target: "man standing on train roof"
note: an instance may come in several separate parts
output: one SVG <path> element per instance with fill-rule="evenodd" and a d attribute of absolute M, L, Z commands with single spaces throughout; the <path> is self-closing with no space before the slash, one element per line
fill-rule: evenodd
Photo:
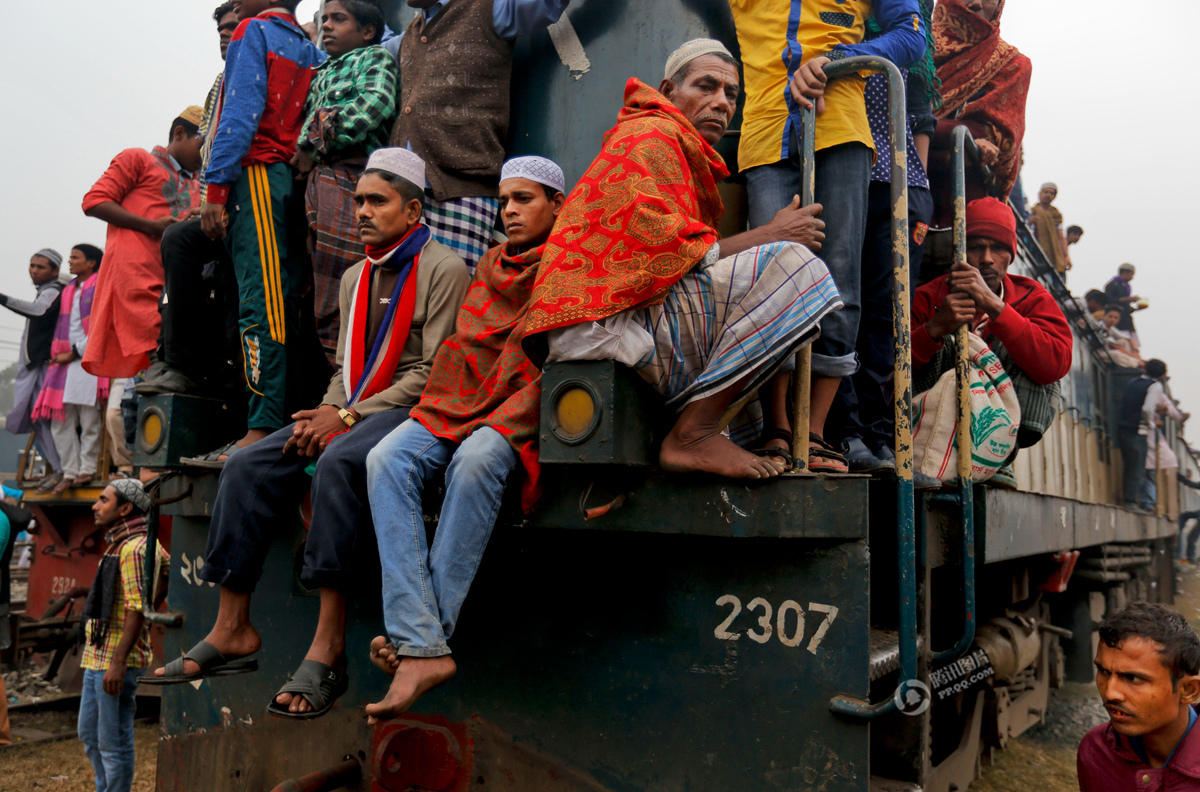
<path fill-rule="evenodd" d="M 864 97 L 865 81 L 852 76 L 828 83 L 823 67 L 846 57 L 872 55 L 886 58 L 900 67 L 912 66 L 926 50 L 926 32 L 917 0 L 730 0 L 745 69 L 746 93 L 737 163 L 746 176 L 750 227 L 762 226 L 801 192 L 801 111 L 815 105 L 815 201 L 821 205 L 827 236 L 821 252 L 844 303 L 844 309 L 822 321 L 820 338 L 813 344 L 810 469 L 815 472 L 846 472 L 846 457 L 824 439 L 825 423 L 843 379 L 858 370 L 856 347 L 862 310 L 862 250 L 867 227 L 869 182 L 874 148 Z M 881 34 L 865 42 L 866 20 L 873 14 Z M 786 409 L 771 429 L 788 429 Z M 783 402 L 785 390 L 770 394 L 773 402 Z M 766 436 L 768 449 L 783 441 Z M 888 152 L 876 152 L 885 160 Z"/>
<path fill-rule="evenodd" d="M 811 251 L 823 237 L 817 207 L 785 206 L 764 226 L 719 241 L 716 229 L 724 210 L 716 184 L 729 173 L 715 148 L 732 119 L 739 91 L 737 63 L 723 44 L 710 38 L 686 42 L 670 56 L 658 91 L 634 77 L 626 83 L 625 103 L 599 154 L 571 194 L 547 244 L 527 320 L 525 344 L 533 359 L 552 361 L 613 359 L 634 368 L 681 414 L 660 449 L 660 465 L 673 472 L 706 472 L 733 478 L 770 478 L 790 467 L 790 454 L 780 449 L 756 456 L 723 434 L 731 407 L 766 387 L 796 349 L 815 338 L 818 321 L 842 305 L 827 268 Z"/>
<path fill-rule="evenodd" d="M 348 269 L 342 278 L 338 368 L 319 407 L 294 414 L 295 422 L 232 456 L 221 472 L 201 578 L 220 585 L 218 617 L 208 635 L 180 659 L 173 660 L 147 680 L 151 684 L 178 684 L 225 673 L 254 670 L 261 639 L 250 620 L 250 601 L 270 544 L 281 527 L 289 531 L 311 481 L 312 517 L 305 545 L 301 584 L 320 591 L 320 615 L 310 648 L 295 673 L 268 705 L 270 715 L 306 719 L 326 713 L 347 687 L 344 635 L 347 596 L 361 567 L 357 561 L 375 548 L 367 499 L 366 461 L 369 450 L 405 420 L 423 391 L 436 353 L 451 332 L 470 278 L 460 257 L 433 239 L 421 218 L 425 164 L 412 151 L 386 147 L 373 153 L 356 187 L 357 222 L 368 258 Z"/>
<path fill-rule="evenodd" d="M 371 642 L 371 660 L 393 678 L 385 698 L 365 708 L 371 720 L 393 718 L 406 710 L 426 691 L 452 677 L 457 668 L 447 645 L 499 512 L 504 493 L 518 466 L 522 469 L 522 506 L 529 512 L 537 500 L 539 467 L 536 442 L 539 419 L 541 373 L 523 351 L 521 326 L 547 238 L 566 199 L 563 172 L 556 162 L 530 155 L 505 162 L 498 190 L 507 242 L 489 250 L 480 263 L 457 320 L 456 331 L 437 354 L 426 390 L 410 419 L 381 441 L 367 458 L 368 484 L 381 562 L 383 605 L 386 633 Z M 423 490 L 440 471 L 445 471 L 445 495 L 432 545 L 428 545 L 422 510 Z"/>
<path fill-rule="evenodd" d="M 37 293 L 32 300 L 21 300 L 0 292 L 0 305 L 26 319 L 18 352 L 17 373 L 13 383 L 13 408 L 6 418 L 5 427 L 12 434 L 33 433 L 36 447 L 49 469 L 39 491 L 49 491 L 61 478 L 61 463 L 54 443 L 50 420 L 32 421 L 31 414 L 42 387 L 51 358 L 51 346 L 58 317 L 63 284 L 58 280 L 62 260 L 61 253 L 45 247 L 30 257 L 28 271 Z"/>
<path fill-rule="evenodd" d="M 104 531 L 105 549 L 87 597 L 82 616 L 84 628 L 84 648 L 80 664 L 84 675 L 78 715 L 78 734 L 93 767 L 97 792 L 130 792 L 135 766 L 134 722 L 136 707 L 135 691 L 154 654 L 143 609 L 148 598 L 153 606 L 165 592 L 165 574 L 171 560 L 160 544 L 156 546 L 156 574 L 152 581 L 145 581 L 146 517 L 153 502 L 137 479 L 124 478 L 111 481 L 92 506 L 95 525 Z"/>
<path fill-rule="evenodd" d="M 417 12 L 404 33 L 385 44 L 399 59 L 401 76 L 399 111 L 391 132 L 390 145 L 413 149 L 427 164 L 425 218 L 435 238 L 456 251 L 471 268 L 491 246 L 498 207 L 496 188 L 509 132 L 513 50 L 516 37 L 533 34 L 558 20 L 571 0 L 406 0 Z"/>
<path fill-rule="evenodd" d="M 1108 303 L 1114 303 L 1121 306 L 1123 314 L 1117 325 L 1117 329 L 1133 334 L 1136 340 L 1136 329 L 1132 316 L 1134 312 L 1145 309 L 1147 305 L 1142 302 L 1142 298 L 1132 293 L 1131 282 L 1135 276 L 1135 266 L 1127 262 L 1121 264 L 1116 275 L 1106 283 L 1104 290 Z"/>
<path fill-rule="evenodd" d="M 1081 741 L 1077 755 L 1079 792 L 1169 792 L 1200 789 L 1200 728 L 1195 727 L 1200 699 L 1200 638 L 1181 615 L 1159 603 L 1135 602 L 1101 622 L 1095 662 L 1097 688 L 1111 721 L 1091 730 Z"/>
<path fill-rule="evenodd" d="M 185 108 L 171 123 L 167 147 L 157 146 L 151 151 L 133 147 L 120 152 L 84 197 L 82 205 L 84 214 L 108 223 L 104 268 L 97 285 L 88 348 L 82 364 L 85 371 L 98 377 L 117 378 L 133 377 L 149 365 L 149 353 L 157 347 L 160 324 L 159 301 L 164 284 L 160 240 L 167 227 L 192 216 L 201 202 L 197 173 L 202 164 L 200 127 L 204 111 L 196 105 Z"/>

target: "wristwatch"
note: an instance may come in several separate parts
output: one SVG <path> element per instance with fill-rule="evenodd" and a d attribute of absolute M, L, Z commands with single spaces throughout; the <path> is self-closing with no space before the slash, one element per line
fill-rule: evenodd
<path fill-rule="evenodd" d="M 339 408 L 338 415 L 348 428 L 352 427 L 358 420 L 354 412 L 347 408 Z"/>

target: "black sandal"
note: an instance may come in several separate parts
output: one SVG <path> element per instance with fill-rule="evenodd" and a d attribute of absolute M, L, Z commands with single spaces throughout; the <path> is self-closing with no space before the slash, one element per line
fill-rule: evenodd
<path fill-rule="evenodd" d="M 221 677 L 253 672 L 257 670 L 258 662 L 249 655 L 236 656 L 223 654 L 209 643 L 201 640 L 184 655 L 165 664 L 163 675 L 145 674 L 140 678 L 139 685 L 158 685 L 163 686 L 189 683 L 206 678 Z M 194 674 L 184 674 L 184 660 L 191 660 L 197 664 L 200 670 Z"/>
<path fill-rule="evenodd" d="M 345 669 L 344 659 L 334 667 L 315 661 L 305 659 L 282 687 L 275 694 L 266 708 L 268 713 L 273 716 L 287 719 L 306 720 L 319 717 L 329 712 L 336 700 L 348 690 L 348 675 Z M 299 695 L 309 702 L 312 710 L 305 712 L 291 712 L 288 705 L 279 704 L 275 699 L 281 693 L 289 693 L 295 696 Z"/>
<path fill-rule="evenodd" d="M 849 473 L 848 461 L 844 455 L 837 451 L 822 438 L 814 433 L 809 434 L 809 471 L 817 473 Z"/>
<path fill-rule="evenodd" d="M 793 470 L 795 466 L 795 461 L 790 449 L 792 441 L 792 431 L 785 429 L 775 427 L 764 430 L 757 444 L 761 447 L 751 450 L 753 454 L 762 457 L 776 457 L 785 463 L 785 472 Z M 766 445 L 773 441 L 781 441 L 787 444 L 787 448 L 777 448 Z"/>

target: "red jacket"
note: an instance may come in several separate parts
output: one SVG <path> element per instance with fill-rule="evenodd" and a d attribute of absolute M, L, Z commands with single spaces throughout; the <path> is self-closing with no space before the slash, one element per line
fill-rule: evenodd
<path fill-rule="evenodd" d="M 1200 724 L 1190 730 L 1167 766 L 1162 768 L 1152 768 L 1141 760 L 1125 738 L 1119 737 L 1109 723 L 1093 728 L 1080 743 L 1077 756 L 1077 771 L 1080 792 L 1181 792 L 1200 789 Z"/>
<path fill-rule="evenodd" d="M 1059 306 L 1047 290 L 1032 279 L 1009 274 L 1005 278 L 1004 301 L 1006 306 L 1000 314 L 985 325 L 981 335 L 985 342 L 994 337 L 1002 343 L 1015 364 L 1036 384 L 1047 385 L 1062 379 L 1071 367 L 1073 338 L 1069 325 Z M 912 360 L 915 367 L 929 362 L 943 345 L 943 340 L 931 337 L 925 326 L 948 293 L 948 276 L 942 276 L 917 289 L 914 295 L 912 323 Z"/>

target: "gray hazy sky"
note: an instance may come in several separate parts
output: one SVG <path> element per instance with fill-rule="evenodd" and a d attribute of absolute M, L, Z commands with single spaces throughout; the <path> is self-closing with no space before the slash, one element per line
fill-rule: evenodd
<path fill-rule="evenodd" d="M 1152 304 L 1136 317 L 1145 355 L 1163 357 L 1171 369 L 1173 390 L 1187 408 L 1200 412 L 1200 369 L 1195 354 L 1200 278 L 1185 230 L 1200 219 L 1200 167 L 1188 153 L 1197 116 L 1187 54 L 1200 27 L 1200 1 L 1168 0 L 1153 5 L 1164 24 L 1129 55 L 1120 56 L 1130 38 L 1128 4 L 1109 0 L 1008 0 L 1002 25 L 1003 36 L 1033 60 L 1033 79 L 1028 101 L 1024 183 L 1031 197 L 1042 181 L 1056 181 L 1060 189 L 1056 204 L 1068 222 L 1085 227 L 1083 241 L 1072 248 L 1075 266 L 1067 281 L 1077 294 L 1104 284 L 1123 260 L 1138 265 L 1134 289 Z M 76 242 L 105 243 L 105 226 L 81 214 L 81 197 L 121 148 L 165 143 L 169 123 L 186 104 L 201 104 L 221 64 L 211 12 L 216 0 L 67 1 L 20 4 L 4 54 L 9 121 L 5 124 L 3 158 L 6 186 L 0 197 L 4 226 L 0 291 L 26 297 L 32 293 L 25 269 L 30 253 L 46 245 L 66 254 Z M 0 363 L 15 360 L 21 320 L 0 310 Z M 310 16 L 318 0 L 304 0 L 300 17 Z M 1200 417 L 1187 434 L 1200 441 Z"/>

